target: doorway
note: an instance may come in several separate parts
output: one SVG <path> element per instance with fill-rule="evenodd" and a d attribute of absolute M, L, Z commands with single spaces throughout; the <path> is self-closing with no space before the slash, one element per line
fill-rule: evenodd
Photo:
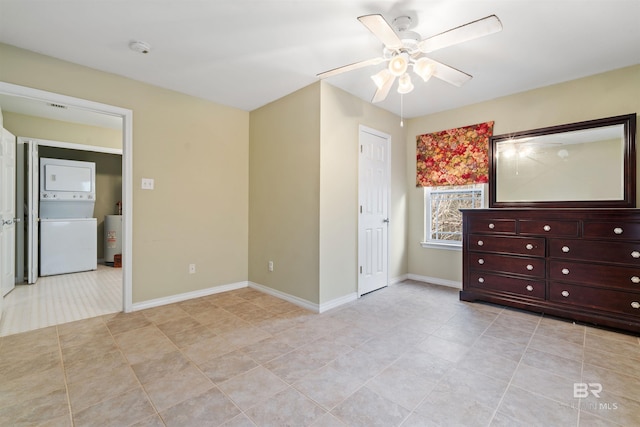
<path fill-rule="evenodd" d="M 39 102 L 45 104 L 53 104 L 65 106 L 81 111 L 120 119 L 122 124 L 122 222 L 122 267 L 121 271 L 122 287 L 121 311 L 128 312 L 132 310 L 132 244 L 131 235 L 132 211 L 132 111 L 118 107 L 44 91 L 6 83 L 0 81 L 0 95 L 20 98 Z"/>
<path fill-rule="evenodd" d="M 388 225 L 390 220 L 388 216 L 390 177 L 390 148 L 391 136 L 363 126 L 359 127 L 359 187 L 358 252 L 359 265 L 358 284 L 358 296 L 374 291 L 388 285 Z"/>

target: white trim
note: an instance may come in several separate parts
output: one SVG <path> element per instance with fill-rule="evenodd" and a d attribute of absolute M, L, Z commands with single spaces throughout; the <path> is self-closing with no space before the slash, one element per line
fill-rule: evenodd
<path fill-rule="evenodd" d="M 395 285 L 404 281 L 408 279 L 409 278 L 409 274 L 406 274 L 390 279 L 389 285 Z"/>
<path fill-rule="evenodd" d="M 430 249 L 437 249 L 457 251 L 461 251 L 462 249 L 462 242 L 447 244 L 448 243 L 426 242 L 420 242 L 420 244 L 423 248 Z"/>
<path fill-rule="evenodd" d="M 37 138 L 27 137 L 22 137 L 26 140 L 38 141 L 38 145 L 59 148 L 70 149 L 83 151 L 87 151 L 110 154 L 123 155 L 123 149 L 89 145 L 66 142 L 49 140 Z"/>
<path fill-rule="evenodd" d="M 286 293 L 276 290 L 254 282 L 249 281 L 248 286 L 252 288 L 275 297 L 279 298 L 292 303 L 306 309 L 314 312 L 319 313 L 320 308 L 318 304 L 309 301 Z"/>
<path fill-rule="evenodd" d="M 424 282 L 437 285 L 455 288 L 458 289 L 462 289 L 462 284 L 461 282 L 438 278 L 426 276 L 417 275 L 413 274 L 408 274 L 408 279 L 413 280 Z"/>
<path fill-rule="evenodd" d="M 327 311 L 348 303 L 358 300 L 358 296 L 357 292 L 353 292 L 344 296 L 326 302 L 319 305 L 319 313 L 323 313 Z"/>
<path fill-rule="evenodd" d="M 133 201 L 132 193 L 133 187 L 133 162 L 132 158 L 133 150 L 133 114 L 132 110 L 46 91 L 13 84 L 0 81 L 0 93 L 13 96 L 28 98 L 41 101 L 57 103 L 112 116 L 122 117 L 123 145 L 122 159 L 123 165 L 122 171 L 123 221 L 123 312 L 132 311 L 132 227 L 133 213 L 132 209 Z"/>
<path fill-rule="evenodd" d="M 137 311 L 146 309 L 165 305 L 192 299 L 243 288 L 248 287 L 248 282 L 239 282 L 225 285 L 215 286 L 210 288 L 159 298 L 136 303 L 132 305 L 132 311 Z"/>

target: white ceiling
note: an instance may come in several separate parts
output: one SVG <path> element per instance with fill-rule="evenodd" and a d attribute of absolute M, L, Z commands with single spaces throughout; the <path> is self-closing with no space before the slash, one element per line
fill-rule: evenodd
<path fill-rule="evenodd" d="M 404 97 L 404 117 L 415 117 L 479 102 L 518 92 L 640 63 L 640 0 L 440 0 L 434 1 L 310 0 L 0 0 L 0 42 L 242 109 L 250 111 L 317 81 L 316 74 L 349 63 L 381 56 L 382 45 L 356 18 L 361 15 L 380 13 L 390 22 L 397 16 L 410 15 L 415 23 L 413 30 L 426 37 L 495 13 L 504 24 L 502 32 L 430 53 L 430 57 L 475 76 L 460 89 L 436 79 L 424 83 L 414 78 L 415 90 Z M 375 88 L 370 78 L 383 64 L 328 78 L 329 83 L 367 101 L 374 95 Z M 393 89 L 387 100 L 377 105 L 400 115 L 400 97 Z M 141 40 L 151 44 L 151 52 L 146 55 L 134 52 L 127 47 L 132 40 Z"/>

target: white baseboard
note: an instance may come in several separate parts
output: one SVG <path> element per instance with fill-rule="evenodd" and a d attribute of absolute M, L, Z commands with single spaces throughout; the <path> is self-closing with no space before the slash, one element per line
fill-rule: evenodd
<path fill-rule="evenodd" d="M 389 285 L 394 285 L 402 282 L 410 278 L 408 274 L 405 274 L 394 278 L 389 279 Z"/>
<path fill-rule="evenodd" d="M 274 289 L 254 282 L 248 282 L 248 286 L 257 290 L 284 300 L 292 303 L 308 310 L 316 312 L 319 312 L 319 308 L 318 304 L 310 302 L 310 301 L 291 295 Z"/>
<path fill-rule="evenodd" d="M 304 299 L 276 290 L 254 282 L 249 282 L 249 287 L 292 303 L 308 310 L 318 313 L 322 313 L 329 310 L 357 299 L 357 293 L 349 294 L 321 304 L 314 303 Z"/>
<path fill-rule="evenodd" d="M 205 289 L 170 296 L 136 303 L 132 304 L 132 311 L 136 311 L 160 306 L 183 301 L 219 293 L 242 288 L 249 286 L 249 282 L 239 282 L 225 285 L 221 285 Z"/>
<path fill-rule="evenodd" d="M 340 297 L 324 303 L 320 304 L 319 309 L 319 313 L 322 313 L 347 303 L 357 300 L 358 297 L 357 292 L 353 292 L 353 293 Z"/>
<path fill-rule="evenodd" d="M 408 274 L 407 279 L 425 282 L 433 284 L 438 285 L 455 288 L 458 289 L 462 289 L 462 283 L 460 282 L 454 281 L 433 277 L 424 276 L 412 274 Z"/>
<path fill-rule="evenodd" d="M 250 287 L 265 293 L 292 303 L 308 310 L 318 313 L 322 313 L 353 301 L 357 300 L 358 297 L 356 292 L 343 296 L 321 304 L 314 303 L 304 299 L 282 292 L 254 282 L 245 281 L 225 285 L 221 285 L 205 289 L 140 302 L 132 304 L 132 311 L 137 311 L 215 294 L 243 288 Z M 390 285 L 396 284 L 408 279 L 422 281 L 440 285 L 461 288 L 461 285 L 452 281 L 409 274 L 390 279 Z"/>

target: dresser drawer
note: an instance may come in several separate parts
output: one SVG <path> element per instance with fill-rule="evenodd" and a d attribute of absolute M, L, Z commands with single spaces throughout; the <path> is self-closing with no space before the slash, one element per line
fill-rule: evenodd
<path fill-rule="evenodd" d="M 554 302 L 571 304 L 578 306 L 595 308 L 618 313 L 623 313 L 634 316 L 640 317 L 640 293 L 619 291 L 568 284 L 557 282 L 550 282 L 548 299 Z"/>
<path fill-rule="evenodd" d="M 583 227 L 583 236 L 586 238 L 605 238 L 615 240 L 640 240 L 640 223 L 619 221 L 620 222 L 607 222 L 585 221 Z"/>
<path fill-rule="evenodd" d="M 545 253 L 545 238 L 523 237 L 492 236 L 473 234 L 469 236 L 469 250 L 478 251 L 517 254 L 531 256 L 544 257 Z"/>
<path fill-rule="evenodd" d="M 608 262 L 620 264 L 635 265 L 640 266 L 640 243 L 603 241 L 596 241 L 572 239 L 549 239 L 549 257 L 554 258 L 571 259 L 578 260 Z"/>
<path fill-rule="evenodd" d="M 509 273 L 541 278 L 545 277 L 545 260 L 541 258 L 520 257 L 507 255 L 501 255 L 486 253 L 478 253 L 470 252 L 468 258 L 470 268 L 476 270 Z"/>
<path fill-rule="evenodd" d="M 515 219 L 495 219 L 475 218 L 471 218 L 469 221 L 469 233 L 498 233 L 515 234 L 516 230 L 516 223 Z"/>
<path fill-rule="evenodd" d="M 578 221 L 568 220 L 518 220 L 518 230 L 519 234 L 555 236 L 565 236 L 569 237 L 578 236 L 579 225 Z"/>
<path fill-rule="evenodd" d="M 535 298 L 544 299 L 545 295 L 545 282 L 520 278 L 507 277 L 478 271 L 470 271 L 469 286 L 474 288 L 488 290 L 507 292 L 529 296 Z"/>
<path fill-rule="evenodd" d="M 559 260 L 551 260 L 549 270 L 549 278 L 554 281 L 561 281 L 576 282 L 582 284 L 588 284 L 600 287 L 611 287 L 640 292 L 640 267 L 625 267 L 591 263 L 587 263 Z"/>

